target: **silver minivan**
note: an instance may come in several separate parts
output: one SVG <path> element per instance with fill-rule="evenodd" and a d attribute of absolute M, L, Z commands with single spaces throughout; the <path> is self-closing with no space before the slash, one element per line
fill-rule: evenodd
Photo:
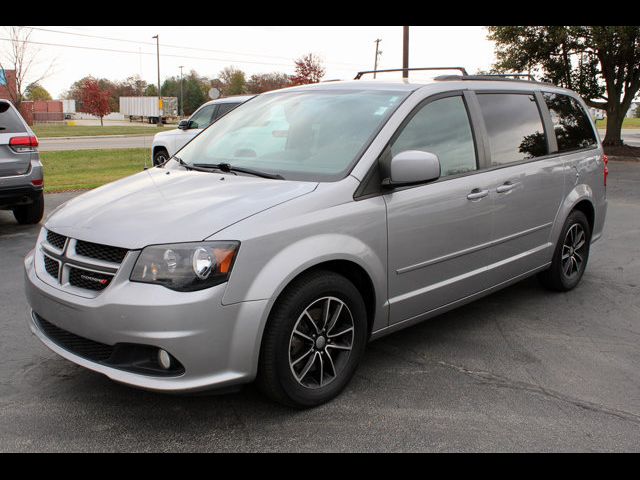
<path fill-rule="evenodd" d="M 538 82 L 463 75 L 438 77 L 425 83 L 356 80 L 301 86 L 258 95 L 214 123 L 164 164 L 80 195 L 55 210 L 45 222 L 34 249 L 25 258 L 26 291 L 31 310 L 28 326 L 45 345 L 65 358 L 126 384 L 157 391 L 227 390 L 255 380 L 270 398 L 292 406 L 311 407 L 335 397 L 348 383 L 363 356 L 367 342 L 439 314 L 535 274 L 548 289 L 567 292 L 579 283 L 587 264 L 590 245 L 601 236 L 606 212 L 607 160 L 585 104 L 575 92 Z"/>

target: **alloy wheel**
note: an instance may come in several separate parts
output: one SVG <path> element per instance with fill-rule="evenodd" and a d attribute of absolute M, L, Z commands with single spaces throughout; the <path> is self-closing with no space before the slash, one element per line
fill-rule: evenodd
<path fill-rule="evenodd" d="M 562 254 L 561 258 L 562 270 L 566 277 L 570 278 L 579 273 L 583 267 L 586 256 L 586 251 L 587 247 L 585 231 L 581 225 L 577 223 L 571 226 L 567 232 L 565 238 L 562 248 Z"/>
<path fill-rule="evenodd" d="M 299 384 L 307 388 L 318 388 L 323 387 L 334 381 L 347 364 L 354 343 L 354 322 L 353 317 L 347 305 L 340 299 L 328 296 L 317 299 L 307 306 L 297 320 L 290 337 L 289 346 L 289 366 L 294 377 Z"/>

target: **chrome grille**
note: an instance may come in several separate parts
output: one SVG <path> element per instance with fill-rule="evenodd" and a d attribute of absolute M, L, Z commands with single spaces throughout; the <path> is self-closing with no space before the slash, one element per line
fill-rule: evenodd
<path fill-rule="evenodd" d="M 77 254 L 91 258 L 117 263 L 121 263 L 129 250 L 121 248 L 87 242 L 78 240 L 76 244 L 75 250 Z"/>
<path fill-rule="evenodd" d="M 83 295 L 95 296 L 110 285 L 126 256 L 129 250 L 123 248 L 89 242 L 63 236 L 47 230 L 45 238 L 39 245 L 39 249 L 43 258 L 40 262 L 41 276 L 44 275 L 48 278 L 47 283 L 53 285 L 57 284 L 58 288 L 67 289 L 72 293 Z"/>
<path fill-rule="evenodd" d="M 64 248 L 65 243 L 67 239 L 68 238 L 64 236 L 56 233 L 52 231 L 47 231 L 47 242 L 53 246 L 61 250 Z"/>
<path fill-rule="evenodd" d="M 59 275 L 59 271 L 60 265 L 58 261 L 51 258 L 45 255 L 44 258 L 44 263 L 45 269 L 49 275 L 51 275 L 53 278 L 58 279 Z"/>
<path fill-rule="evenodd" d="M 113 275 L 96 272 L 73 267 L 70 267 L 69 272 L 69 284 L 79 288 L 100 291 L 107 287 L 113 278 Z"/>

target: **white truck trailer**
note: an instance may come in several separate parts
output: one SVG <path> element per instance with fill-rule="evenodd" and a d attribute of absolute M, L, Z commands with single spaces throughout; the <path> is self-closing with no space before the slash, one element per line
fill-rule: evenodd
<path fill-rule="evenodd" d="M 160 106 L 158 101 L 158 97 L 148 96 L 143 96 L 139 97 L 119 97 L 120 112 L 131 121 L 138 119 L 144 122 L 145 120 L 149 123 L 153 123 L 157 124 L 160 120 Z M 163 105 L 162 123 L 167 123 L 167 120 L 178 117 L 178 102 L 177 97 L 162 97 Z"/>

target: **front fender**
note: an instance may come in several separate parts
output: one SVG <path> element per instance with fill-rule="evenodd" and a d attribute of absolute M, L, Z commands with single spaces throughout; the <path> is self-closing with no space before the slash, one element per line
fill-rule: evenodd
<path fill-rule="evenodd" d="M 162 148 L 166 149 L 169 155 L 173 155 L 173 145 L 170 145 L 170 141 L 169 143 L 166 139 L 157 139 L 159 140 L 154 139 L 152 145 L 151 152 L 151 156 L 153 160 L 154 151 L 155 152 L 157 148 Z"/>
<path fill-rule="evenodd" d="M 329 234 L 320 234 L 305 238 L 288 245 L 272 257 L 251 280 L 244 290 L 229 288 L 222 299 L 225 304 L 241 301 L 247 301 L 267 299 L 277 297 L 291 281 L 302 272 L 322 263 L 335 260 L 345 260 L 356 264 L 366 271 L 371 279 L 377 294 L 377 298 L 383 298 L 379 294 L 385 285 L 378 280 L 385 278 L 386 272 L 383 260 L 366 244 L 357 238 L 344 234 L 333 233 Z"/>
<path fill-rule="evenodd" d="M 252 277 L 248 283 L 244 281 L 238 282 L 233 278 L 236 273 L 235 268 L 222 300 L 225 305 L 238 302 L 249 302 L 267 299 L 260 318 L 255 319 L 255 331 L 252 363 L 257 364 L 263 334 L 270 313 L 278 297 L 296 276 L 313 267 L 329 261 L 344 260 L 357 264 L 368 274 L 372 281 L 376 300 L 372 331 L 388 326 L 387 308 L 384 302 L 386 295 L 386 285 L 384 281 L 386 273 L 383 261 L 374 251 L 361 241 L 351 236 L 340 234 L 319 234 L 290 244 L 274 256 Z"/>

